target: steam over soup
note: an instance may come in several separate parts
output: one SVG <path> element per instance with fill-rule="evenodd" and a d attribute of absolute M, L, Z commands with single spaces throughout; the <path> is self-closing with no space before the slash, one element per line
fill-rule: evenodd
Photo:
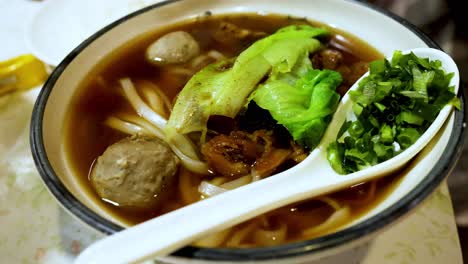
<path fill-rule="evenodd" d="M 125 223 L 132 225 L 209 197 L 253 182 L 285 170 L 301 162 L 317 144 L 328 124 L 340 98 L 367 69 L 368 62 L 382 58 L 381 54 L 364 42 L 348 34 L 315 22 L 277 15 L 238 14 L 218 16 L 207 15 L 150 33 L 128 43 L 100 62 L 80 85 L 70 110 L 66 133 L 68 154 L 81 185 L 101 207 Z M 264 247 L 313 238 L 333 231 L 350 222 L 380 201 L 389 191 L 396 177 L 392 176 L 373 182 L 363 183 L 343 191 L 281 208 L 199 241 L 195 245 L 207 247 Z"/>

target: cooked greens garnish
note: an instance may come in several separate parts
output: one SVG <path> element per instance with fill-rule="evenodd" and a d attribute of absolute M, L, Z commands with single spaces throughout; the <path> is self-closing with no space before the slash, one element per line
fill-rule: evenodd
<path fill-rule="evenodd" d="M 302 65 L 288 74 L 278 75 L 273 75 L 252 94 L 251 98 L 259 106 L 264 109 L 269 111 L 273 118 L 287 129 L 295 141 L 304 147 L 311 149 L 315 148 L 320 141 L 325 131 L 338 104 L 340 97 L 336 90 L 337 86 L 341 83 L 342 79 L 341 75 L 337 72 L 330 70 L 313 70 L 310 64 L 310 60 L 305 56 Z"/>
<path fill-rule="evenodd" d="M 450 104 L 459 109 L 460 103 L 454 92 L 454 87 L 448 86 L 454 73 L 445 73 L 441 66 L 441 62 L 437 60 L 431 61 L 426 58 L 419 58 L 414 53 L 404 54 L 400 51 L 396 51 L 393 56 L 391 62 L 385 59 L 371 62 L 369 66 L 370 74 L 359 82 L 358 89 L 349 93 L 350 97 L 353 102 L 353 111 L 358 119 L 351 121 L 345 121 L 338 135 L 337 140 L 328 146 L 327 158 L 335 171 L 341 174 L 348 174 L 388 160 L 413 144 L 425 131 L 431 124 L 445 105 Z"/>
<path fill-rule="evenodd" d="M 326 36 L 329 32 L 325 29 L 303 25 L 295 25 L 283 28 L 271 35 L 254 43 L 234 59 L 222 61 L 208 66 L 193 76 L 179 94 L 166 128 L 166 133 L 169 138 L 177 134 L 186 134 L 192 132 L 206 132 L 206 126 L 209 116 L 220 115 L 234 118 L 245 105 L 249 95 L 268 74 L 275 76 L 291 72 L 293 68 L 312 52 L 320 48 L 321 44 L 315 37 Z"/>

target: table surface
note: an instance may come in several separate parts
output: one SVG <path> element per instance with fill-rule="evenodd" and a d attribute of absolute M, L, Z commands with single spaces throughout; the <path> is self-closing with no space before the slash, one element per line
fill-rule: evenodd
<path fill-rule="evenodd" d="M 22 94 L 13 94 L 0 99 L 0 263 L 71 263 L 76 255 L 89 244 L 102 236 L 74 218 L 61 208 L 45 188 L 34 166 L 29 147 L 29 121 L 35 97 L 40 87 Z M 411 214 L 381 233 L 366 248 L 365 252 L 359 258 L 358 263 L 413 263 L 417 264 L 446 263 L 462 263 L 461 251 L 449 193 L 445 182 L 424 203 Z M 44 3 L 25 0 L 0 0 L 0 9 L 2 13 L 2 23 L 0 23 L 0 35 L 3 39 L 0 43 L 0 61 L 12 57 L 29 52 L 23 39 L 24 17 L 31 17 Z M 339 256 L 325 263 L 344 263 Z M 133 1 L 133 9 L 139 4 Z M 145 1 L 139 1 L 141 6 L 145 5 Z"/>

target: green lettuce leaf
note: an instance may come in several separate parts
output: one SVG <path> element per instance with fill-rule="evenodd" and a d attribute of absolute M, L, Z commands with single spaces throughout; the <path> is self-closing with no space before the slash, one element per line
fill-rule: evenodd
<path fill-rule="evenodd" d="M 240 54 L 237 58 L 216 63 L 208 66 L 193 76 L 179 94 L 166 128 L 166 133 L 169 138 L 177 134 L 186 134 L 192 132 L 205 132 L 208 118 L 212 115 L 220 115 L 234 118 L 245 105 L 247 98 L 257 86 L 269 73 L 279 76 L 289 72 L 308 54 L 320 48 L 321 43 L 313 37 L 323 36 L 328 34 L 327 30 L 304 25 L 299 26 L 288 26 L 267 37 L 256 42 Z"/>
<path fill-rule="evenodd" d="M 340 96 L 335 90 L 342 80 L 341 75 L 337 72 L 329 70 L 313 70 L 309 60 L 307 54 L 303 54 L 301 60 L 291 72 L 287 74 L 279 74 L 273 75 L 253 93 L 250 99 L 262 108 L 269 111 L 273 118 L 287 129 L 295 141 L 305 147 L 312 149 L 318 145 L 338 104 Z"/>

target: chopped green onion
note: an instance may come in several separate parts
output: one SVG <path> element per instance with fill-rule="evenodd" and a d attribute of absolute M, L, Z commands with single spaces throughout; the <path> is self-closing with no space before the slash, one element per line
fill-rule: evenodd
<path fill-rule="evenodd" d="M 403 112 L 401 112 L 396 118 L 396 122 L 400 124 L 404 122 L 408 124 L 412 124 L 416 125 L 421 126 L 425 120 L 420 116 L 416 114 L 405 111 Z"/>
<path fill-rule="evenodd" d="M 441 108 L 437 106 L 436 105 L 423 103 L 422 102 L 416 104 L 413 110 L 413 112 L 420 116 L 426 120 L 432 122 L 436 117 Z"/>
<path fill-rule="evenodd" d="M 400 60 L 403 56 L 402 52 L 398 50 L 394 52 L 391 63 L 393 65 L 398 65 Z"/>
<path fill-rule="evenodd" d="M 399 93 L 410 98 L 417 99 L 425 99 L 427 98 L 427 94 L 424 94 L 418 91 L 402 91 Z"/>
<path fill-rule="evenodd" d="M 392 143 L 394 140 L 394 136 L 393 129 L 389 126 L 386 124 L 384 124 L 381 129 L 380 132 L 380 134 L 381 142 L 386 143 Z"/>
<path fill-rule="evenodd" d="M 433 79 L 435 74 L 433 71 L 429 71 L 421 72 L 417 66 L 413 66 L 412 68 L 413 80 L 413 87 L 415 91 L 422 95 L 424 99 L 424 102 L 428 103 L 428 98 L 427 87 Z"/>
<path fill-rule="evenodd" d="M 376 144 L 374 144 L 373 149 L 379 159 L 385 158 L 383 159 L 385 159 L 393 157 L 394 149 L 393 145 L 386 145 L 379 143 Z"/>
<path fill-rule="evenodd" d="M 347 131 L 352 122 L 351 121 L 347 121 L 345 122 L 344 122 L 338 133 L 337 138 L 341 138 L 343 134 Z"/>
<path fill-rule="evenodd" d="M 373 124 L 371 125 L 378 128 L 379 127 L 380 127 L 379 121 L 373 116 L 369 116 L 368 120 L 370 124 Z"/>
<path fill-rule="evenodd" d="M 331 165 L 334 170 L 341 174 L 344 174 L 345 172 L 342 166 L 341 162 L 343 158 L 343 155 L 344 149 L 342 145 L 335 142 L 334 142 L 328 146 L 327 153 L 327 158 Z"/>
<path fill-rule="evenodd" d="M 401 128 L 396 138 L 397 141 L 403 149 L 405 149 L 409 147 L 420 137 L 420 133 L 414 128 Z"/>
<path fill-rule="evenodd" d="M 357 121 L 352 122 L 348 129 L 348 133 L 353 137 L 357 138 L 357 137 L 361 136 L 364 131 L 364 127 L 362 125 L 360 121 L 356 120 Z"/>
<path fill-rule="evenodd" d="M 376 60 L 378 61 L 374 61 L 369 64 L 369 69 L 371 74 L 377 74 L 385 71 L 386 66 L 385 65 L 385 61 L 381 60 Z"/>
<path fill-rule="evenodd" d="M 361 114 L 364 108 L 360 104 L 356 103 L 352 105 L 353 111 L 356 116 L 362 115 Z"/>
<path fill-rule="evenodd" d="M 395 120 L 395 116 L 392 114 L 388 114 L 386 118 L 387 121 L 391 122 Z"/>
<path fill-rule="evenodd" d="M 350 92 L 350 97 L 353 102 L 352 110 L 357 117 L 357 121 L 346 121 L 341 128 L 336 141 L 332 143 L 328 149 L 328 158 L 333 169 L 342 174 L 351 173 L 377 164 L 391 158 L 412 145 L 431 124 L 443 107 L 448 104 L 460 108 L 460 101 L 453 92 L 454 88 L 448 86 L 454 73 L 445 73 L 441 66 L 441 62 L 417 57 L 414 53 L 404 54 L 396 50 L 391 60 L 380 60 L 369 63 L 370 74 L 359 82 L 358 89 Z"/>
<path fill-rule="evenodd" d="M 373 104 L 377 107 L 376 108 L 382 112 L 386 109 L 386 105 L 385 107 L 383 104 L 376 102 Z"/>

